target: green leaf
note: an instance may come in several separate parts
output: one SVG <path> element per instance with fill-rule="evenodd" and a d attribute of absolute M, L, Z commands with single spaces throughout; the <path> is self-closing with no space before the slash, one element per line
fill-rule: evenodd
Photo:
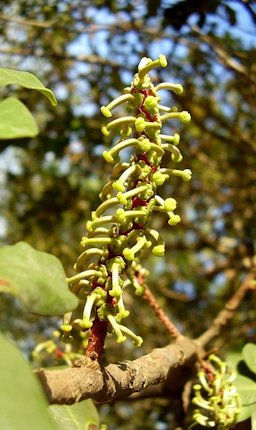
<path fill-rule="evenodd" d="M 256 408 L 254 408 L 254 409 L 251 416 L 251 428 L 252 430 L 256 430 Z"/>
<path fill-rule="evenodd" d="M 33 375 L 29 365 L 22 356 L 20 352 L 0 335 L 0 385 L 1 389 L 0 394 L 0 428 L 4 430 L 57 430 L 56 426 L 51 418 L 47 407 L 47 403 L 45 399 L 39 383 Z"/>
<path fill-rule="evenodd" d="M 10 97 L 0 102 L 0 139 L 12 139 L 26 137 L 33 137 L 37 135 L 39 131 L 36 123 L 31 113 L 23 103 L 17 99 L 12 97 Z"/>
<path fill-rule="evenodd" d="M 231 350 L 225 355 L 225 359 L 229 366 L 235 369 L 238 365 L 241 360 L 242 360 L 242 356 L 241 352 Z"/>
<path fill-rule="evenodd" d="M 256 383 L 250 379 L 241 375 L 238 375 L 234 383 L 237 388 L 239 394 L 242 407 L 239 416 L 239 422 L 243 421 L 251 416 L 252 413 L 256 406 Z"/>
<path fill-rule="evenodd" d="M 53 405 L 49 407 L 51 415 L 59 430 L 95 430 L 99 429 L 99 418 L 98 413 L 96 408 L 91 400 L 85 400 L 85 401 L 71 405 Z"/>
<path fill-rule="evenodd" d="M 49 315 L 58 315 L 74 309 L 78 303 L 78 299 L 68 288 L 64 271 L 60 261 L 53 255 L 35 250 L 28 244 L 24 242 L 19 242 L 17 244 L 0 248 L 0 292 L 8 292 L 19 297 L 30 311 L 37 313 Z"/>
<path fill-rule="evenodd" d="M 247 420 L 252 415 L 254 407 L 252 406 L 246 406 L 241 408 L 241 411 L 239 415 L 238 422 L 241 422 Z"/>
<path fill-rule="evenodd" d="M 240 375 L 238 375 L 234 383 L 237 388 L 238 391 L 240 396 L 241 403 L 243 406 L 248 405 L 250 405 L 256 403 L 256 383 L 250 379 L 244 376 Z"/>
<path fill-rule="evenodd" d="M 57 106 L 57 101 L 52 91 L 44 86 L 40 80 L 35 76 L 31 73 L 24 71 L 19 71 L 11 69 L 5 68 L 0 68 L 0 87 L 4 87 L 4 86 L 12 84 L 16 84 L 29 89 L 33 89 L 39 91 L 43 94 L 49 99 L 53 106 Z"/>
<path fill-rule="evenodd" d="M 242 351 L 242 355 L 246 364 L 251 371 L 255 374 L 256 374 L 256 345 L 252 343 L 247 343 L 244 347 Z"/>

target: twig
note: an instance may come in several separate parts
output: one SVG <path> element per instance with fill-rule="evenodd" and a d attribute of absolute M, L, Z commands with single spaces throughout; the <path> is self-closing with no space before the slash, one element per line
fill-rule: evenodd
<path fill-rule="evenodd" d="M 48 53 L 26 48 L 10 48 L 0 47 L 0 54 L 18 56 L 30 56 L 38 58 L 55 58 L 61 61 L 83 62 L 91 64 L 102 65 L 106 65 L 110 66 L 114 68 L 119 68 L 123 67 L 123 66 L 110 59 L 105 58 L 94 54 L 88 55 L 84 55 L 80 54 L 76 56 L 68 54 L 59 55 L 49 52 Z"/>
<path fill-rule="evenodd" d="M 18 16 L 10 16 L 2 14 L 0 14 L 0 20 L 6 21 L 9 22 L 13 22 L 17 24 L 20 24 L 24 26 L 29 26 L 43 28 L 49 28 L 53 26 L 57 21 L 57 19 L 50 21 L 44 21 L 25 19 Z"/>
<path fill-rule="evenodd" d="M 166 314 L 157 302 L 154 296 L 148 287 L 147 286 L 143 298 L 146 299 L 157 317 L 166 328 L 167 330 L 170 334 L 173 339 L 177 339 L 183 336 L 181 334 L 179 331 L 175 326 L 170 320 Z"/>
<path fill-rule="evenodd" d="M 219 336 L 221 332 L 223 327 L 227 325 L 227 324 L 232 318 L 234 314 L 244 297 L 246 293 L 250 290 L 255 289 L 254 281 L 256 274 L 256 269 L 254 268 L 245 278 L 238 290 L 234 294 L 228 301 L 223 309 L 219 313 L 212 323 L 209 329 L 205 331 L 202 335 L 197 338 L 197 342 L 198 341 L 202 347 L 209 343 L 210 341 Z"/>
<path fill-rule="evenodd" d="M 216 54 L 220 62 L 224 64 L 227 67 L 234 71 L 243 75 L 247 78 L 251 80 L 252 82 L 256 82 L 253 78 L 253 77 L 248 75 L 248 72 L 245 67 L 233 58 L 224 50 L 222 46 L 215 41 L 214 38 L 208 35 L 203 34 L 197 26 L 191 26 L 192 30 L 196 33 L 199 38 L 200 39 L 211 47 Z"/>

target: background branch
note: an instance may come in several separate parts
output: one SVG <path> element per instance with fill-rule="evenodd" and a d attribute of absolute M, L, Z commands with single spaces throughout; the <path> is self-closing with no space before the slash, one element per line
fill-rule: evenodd
<path fill-rule="evenodd" d="M 254 281 L 256 274 L 256 269 L 254 268 L 245 278 L 238 290 L 234 294 L 227 302 L 223 310 L 221 310 L 217 316 L 213 321 L 209 329 L 207 330 L 197 339 L 201 346 L 205 346 L 207 344 L 212 340 L 220 335 L 223 328 L 230 320 L 233 316 L 238 307 L 242 301 L 246 293 L 250 290 L 255 289 L 255 285 Z"/>

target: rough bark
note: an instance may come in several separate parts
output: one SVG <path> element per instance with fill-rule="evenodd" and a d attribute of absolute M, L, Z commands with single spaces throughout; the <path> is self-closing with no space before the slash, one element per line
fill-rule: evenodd
<path fill-rule="evenodd" d="M 196 340 L 189 339 L 180 335 L 174 343 L 162 348 L 155 349 L 150 353 L 133 361 L 125 361 L 101 367 L 98 362 L 84 356 L 80 358 L 75 367 L 59 370 L 36 369 L 35 373 L 39 378 L 50 404 L 71 404 L 89 398 L 99 402 L 104 402 L 126 398 L 135 393 L 141 392 L 148 387 L 163 383 L 163 389 L 170 395 L 180 392 L 185 383 L 191 379 L 191 373 L 194 369 L 196 362 L 204 357 L 207 344 L 220 335 L 222 329 L 232 318 L 245 295 L 249 291 L 256 291 L 255 279 L 256 275 L 255 265 L 245 278 L 238 289 L 225 305 L 213 321 L 211 327 Z"/>
<path fill-rule="evenodd" d="M 140 391 L 149 386 L 165 382 L 165 385 L 174 380 L 173 375 L 183 367 L 192 367 L 195 362 L 202 353 L 200 346 L 194 341 L 186 338 L 182 338 L 175 343 L 162 348 L 155 349 L 150 353 L 133 361 L 126 361 L 101 367 L 96 362 L 84 357 L 77 363 L 76 367 L 60 370 L 53 370 L 37 369 L 35 372 L 39 378 L 50 403 L 65 404 L 71 404 L 89 398 L 91 398 L 99 402 L 104 402 L 116 399 L 126 398 L 132 394 Z M 179 381 L 174 382 L 168 387 L 168 391 L 177 391 L 179 387 Z"/>

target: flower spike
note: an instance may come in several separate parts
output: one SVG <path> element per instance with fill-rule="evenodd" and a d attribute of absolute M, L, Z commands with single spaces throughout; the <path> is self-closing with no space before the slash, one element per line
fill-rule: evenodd
<path fill-rule="evenodd" d="M 170 196 L 164 200 L 158 193 L 158 187 L 174 176 L 180 177 L 186 181 L 192 177 L 189 169 L 180 170 L 163 166 L 163 158 L 165 154 L 174 162 L 179 162 L 183 159 L 178 146 L 180 138 L 177 133 L 170 137 L 162 133 L 162 124 L 177 118 L 182 123 L 187 123 L 190 119 L 189 113 L 185 111 L 179 112 L 176 106 L 170 108 L 160 104 L 161 100 L 158 91 L 166 89 L 180 95 L 184 88 L 179 84 L 167 82 L 154 86 L 149 75 L 150 71 L 156 67 L 167 67 L 167 61 L 164 55 L 160 55 L 158 59 L 143 58 L 138 67 L 138 71 L 129 87 L 125 88 L 124 93 L 100 109 L 105 118 L 112 118 L 112 110 L 123 104 L 128 104 L 131 115 L 113 119 L 102 127 L 102 132 L 106 137 L 112 132 L 118 133 L 118 139 L 111 149 L 104 151 L 103 156 L 106 162 L 114 164 L 111 177 L 100 193 L 101 203 L 86 224 L 87 231 L 80 244 L 85 248 L 74 267 L 77 273 L 67 280 L 72 290 L 80 299 L 79 307 L 65 318 L 62 328 L 64 341 L 70 342 L 80 333 L 81 339 L 89 338 L 85 354 L 94 359 L 102 355 L 106 333 L 115 333 L 117 343 L 124 342 L 128 337 L 139 347 L 142 343 L 142 339 L 121 323 L 129 314 L 124 305 L 123 292 L 125 288 L 133 287 L 137 296 L 142 296 L 146 290 L 142 280 L 136 276 L 143 271 L 140 264 L 140 259 L 145 249 L 151 249 L 154 256 L 164 256 L 165 244 L 160 234 L 149 225 L 156 211 L 165 212 L 169 218 L 168 225 L 175 225 L 180 221 L 180 217 L 174 213 L 178 202 Z M 204 414 L 197 412 L 198 421 L 205 422 Z M 198 393 L 196 403 L 207 405 Z M 124 154 L 128 154 L 129 159 L 124 161 L 119 159 Z"/>
<path fill-rule="evenodd" d="M 229 370 L 226 363 L 214 354 L 211 354 L 208 359 L 208 363 L 202 363 L 202 367 L 198 373 L 199 382 L 193 386 L 194 396 L 191 402 L 199 408 L 194 411 L 193 418 L 193 422 L 189 428 L 192 429 L 198 423 L 208 428 L 229 429 L 233 428 L 237 422 L 240 411 L 240 400 L 235 386 L 233 382 L 236 376 L 234 372 Z"/>

